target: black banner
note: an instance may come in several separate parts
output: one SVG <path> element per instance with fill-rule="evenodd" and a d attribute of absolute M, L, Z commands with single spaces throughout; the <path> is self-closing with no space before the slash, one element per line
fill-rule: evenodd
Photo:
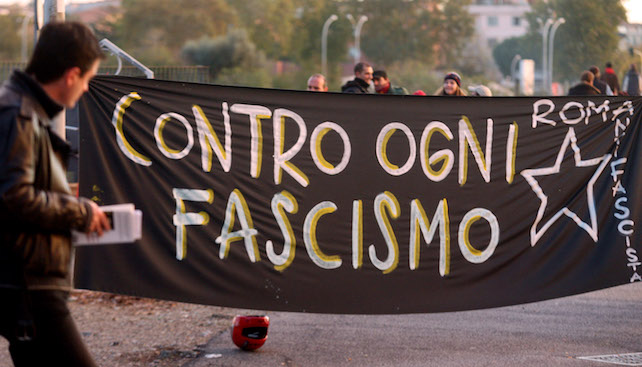
<path fill-rule="evenodd" d="M 642 97 L 466 98 L 407 96 L 349 95 L 215 86 L 130 78 L 100 77 L 91 82 L 89 93 L 81 100 L 80 193 L 102 204 L 131 203 L 143 211 L 143 239 L 137 243 L 77 248 L 75 277 L 76 287 L 147 297 L 242 308 L 305 312 L 369 314 L 435 312 L 486 308 L 544 300 L 642 280 L 640 233 L 642 183 L 640 158 Z"/>

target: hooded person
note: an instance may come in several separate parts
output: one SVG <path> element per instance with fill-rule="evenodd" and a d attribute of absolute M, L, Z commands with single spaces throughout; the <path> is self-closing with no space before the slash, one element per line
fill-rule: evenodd
<path fill-rule="evenodd" d="M 461 77 L 455 72 L 450 72 L 445 75 L 442 87 L 437 91 L 436 95 L 445 96 L 466 96 L 465 92 L 461 88 Z"/>

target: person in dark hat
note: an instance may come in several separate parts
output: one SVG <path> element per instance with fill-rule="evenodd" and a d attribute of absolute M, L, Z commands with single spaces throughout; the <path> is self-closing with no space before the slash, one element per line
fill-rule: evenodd
<path fill-rule="evenodd" d="M 591 71 L 587 70 L 581 74 L 580 83 L 572 87 L 569 91 L 568 96 L 576 96 L 597 95 L 601 94 L 599 90 L 593 86 L 594 75 Z"/>
<path fill-rule="evenodd" d="M 448 72 L 444 78 L 443 86 L 437 91 L 436 95 L 445 96 L 464 96 L 466 95 L 461 88 L 461 77 L 455 72 Z"/>

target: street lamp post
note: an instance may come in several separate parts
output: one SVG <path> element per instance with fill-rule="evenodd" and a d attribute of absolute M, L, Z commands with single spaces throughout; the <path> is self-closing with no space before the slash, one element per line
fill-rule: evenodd
<path fill-rule="evenodd" d="M 34 15 L 30 13 L 26 15 L 25 15 L 22 21 L 21 30 L 21 62 L 26 64 L 27 60 L 27 26 L 30 20 L 33 16 Z"/>
<path fill-rule="evenodd" d="M 543 90 L 547 90 L 548 80 L 547 82 L 548 72 L 548 57 L 547 53 L 548 49 L 548 36 L 550 28 L 554 22 L 551 18 L 547 19 L 545 23 L 538 17 L 538 22 L 540 25 L 540 31 L 542 35 L 543 39 L 542 65 L 542 72 L 541 77 Z"/>
<path fill-rule="evenodd" d="M 355 41 L 354 64 L 357 64 L 360 60 L 361 56 L 360 45 L 360 38 L 361 30 L 363 25 L 368 19 L 368 17 L 364 15 L 360 16 L 358 20 L 355 25 L 355 20 L 351 14 L 347 14 L 347 18 L 349 19 L 353 26 Z"/>
<path fill-rule="evenodd" d="M 560 18 L 554 19 L 549 17 L 544 23 L 541 18 L 538 21 L 543 39 L 542 66 L 542 87 L 545 92 L 551 93 L 553 69 L 553 57 L 555 33 L 560 25 L 565 23 L 565 18 Z"/>
<path fill-rule="evenodd" d="M 331 24 L 338 19 L 337 15 L 333 14 L 325 21 L 322 32 L 322 71 L 323 75 L 327 78 L 327 35 Z"/>
<path fill-rule="evenodd" d="M 36 19 L 35 23 L 38 31 L 40 30 L 40 17 L 42 16 L 45 24 L 54 21 L 65 21 L 65 0 L 35 0 L 34 4 L 36 11 Z M 66 123 L 65 114 L 64 110 L 53 119 L 52 128 L 60 137 L 65 138 L 65 127 Z"/>
<path fill-rule="evenodd" d="M 551 29 L 550 34 L 549 48 L 548 57 L 549 57 L 548 64 L 548 71 L 547 90 L 551 93 L 553 74 L 553 63 L 554 43 L 555 35 L 557 30 L 559 26 L 565 23 L 565 18 L 558 18 L 554 23 Z"/>

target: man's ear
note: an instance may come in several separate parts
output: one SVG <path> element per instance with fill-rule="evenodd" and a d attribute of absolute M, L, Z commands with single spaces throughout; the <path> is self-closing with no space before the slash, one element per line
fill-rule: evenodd
<path fill-rule="evenodd" d="M 73 85 L 78 79 L 80 79 L 82 73 L 79 67 L 73 67 L 68 69 L 67 69 L 64 74 L 64 78 L 66 86 L 69 87 Z"/>

